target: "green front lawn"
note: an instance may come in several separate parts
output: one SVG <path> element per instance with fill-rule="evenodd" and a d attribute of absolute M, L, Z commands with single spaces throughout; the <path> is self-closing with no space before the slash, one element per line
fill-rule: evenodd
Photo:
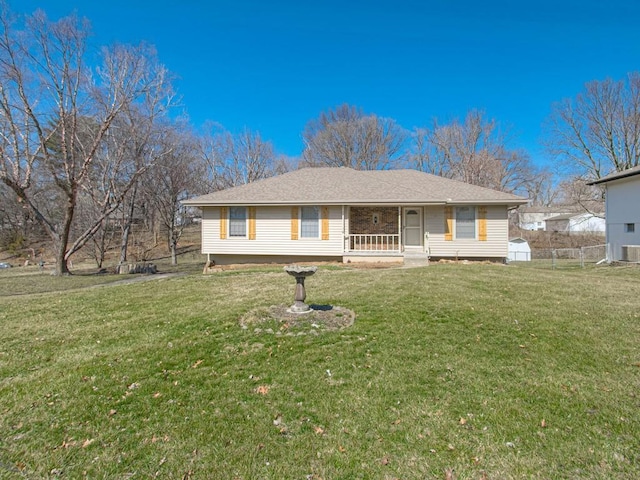
<path fill-rule="evenodd" d="M 309 303 L 339 305 L 356 311 L 356 323 L 348 329 L 316 335 L 286 336 L 240 328 L 238 318 L 255 307 L 292 303 L 293 280 L 279 269 L 187 276 L 106 288 L 0 297 L 0 478 L 353 479 L 439 479 L 578 478 L 626 479 L 640 476 L 640 269 L 541 270 L 517 266 L 449 264 L 410 269 L 360 270 L 324 267 L 306 282 Z M 74 278 L 49 280 L 55 282 L 77 282 Z"/>

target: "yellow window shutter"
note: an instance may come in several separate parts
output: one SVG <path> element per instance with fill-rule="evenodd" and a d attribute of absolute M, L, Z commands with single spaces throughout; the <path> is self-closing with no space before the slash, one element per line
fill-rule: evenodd
<path fill-rule="evenodd" d="M 298 233 L 299 229 L 298 224 L 299 221 L 298 216 L 298 207 L 292 207 L 291 210 L 291 240 L 298 240 Z"/>
<path fill-rule="evenodd" d="M 227 207 L 221 207 L 220 210 L 220 239 L 226 239 L 227 237 L 227 219 L 228 215 L 227 211 Z"/>
<path fill-rule="evenodd" d="M 487 222 L 486 218 L 487 214 L 487 206 L 479 206 L 478 209 L 478 237 L 479 241 L 487 241 Z"/>
<path fill-rule="evenodd" d="M 248 207 L 249 230 L 248 240 L 255 240 L 256 238 L 256 207 Z"/>
<path fill-rule="evenodd" d="M 445 217 L 444 221 L 445 233 L 444 237 L 445 241 L 453 241 L 453 210 L 451 206 L 446 206 L 444 209 Z"/>
<path fill-rule="evenodd" d="M 321 236 L 322 240 L 329 240 L 329 207 L 323 206 L 321 210 Z"/>

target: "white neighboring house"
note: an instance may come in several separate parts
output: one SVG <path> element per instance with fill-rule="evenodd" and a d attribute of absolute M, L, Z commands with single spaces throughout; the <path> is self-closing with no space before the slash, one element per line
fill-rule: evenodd
<path fill-rule="evenodd" d="M 559 215 L 568 214 L 575 211 L 575 207 L 558 205 L 556 206 L 522 206 L 517 209 L 516 213 L 518 216 L 518 225 L 522 230 L 537 231 L 545 231 L 545 221 L 549 218 L 555 217 Z"/>
<path fill-rule="evenodd" d="M 526 239 L 519 237 L 517 238 L 509 239 L 508 254 L 508 261 L 531 261 L 531 249 Z"/>
<path fill-rule="evenodd" d="M 605 192 L 606 239 L 608 246 L 607 258 L 608 262 L 621 260 L 640 261 L 640 165 L 630 169 L 613 173 L 596 181 L 590 183 L 587 185 L 604 185 Z"/>
<path fill-rule="evenodd" d="M 584 212 L 582 213 L 573 213 L 560 215 L 549 218 L 545 220 L 545 230 L 553 232 L 566 232 L 570 233 L 577 232 L 585 233 L 594 232 L 605 232 L 605 219 L 592 213 Z"/>
<path fill-rule="evenodd" d="M 508 209 L 528 202 L 525 198 L 444 178 L 413 170 L 390 170 L 360 171 L 347 168 L 305 168 L 284 174 L 188 200 L 182 203 L 202 208 L 202 253 L 208 254 L 208 262 L 217 264 L 335 260 L 345 262 L 403 262 L 412 263 L 430 258 L 453 258 L 504 259 L 508 253 Z"/>

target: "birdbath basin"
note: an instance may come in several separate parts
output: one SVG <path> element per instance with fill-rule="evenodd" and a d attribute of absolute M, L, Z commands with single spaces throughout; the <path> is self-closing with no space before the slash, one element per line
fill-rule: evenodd
<path fill-rule="evenodd" d="M 306 298 L 306 293 L 304 284 L 305 278 L 311 276 L 318 270 L 316 266 L 289 265 L 284 267 L 285 272 L 296 278 L 295 298 L 295 303 L 287 310 L 292 313 L 307 313 L 311 311 L 310 306 L 303 302 Z"/>

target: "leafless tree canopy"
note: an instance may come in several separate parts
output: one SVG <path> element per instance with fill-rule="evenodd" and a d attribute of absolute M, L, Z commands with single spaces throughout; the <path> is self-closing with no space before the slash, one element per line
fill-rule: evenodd
<path fill-rule="evenodd" d="M 571 173 L 582 176 L 583 180 L 595 180 L 614 172 L 634 167 L 640 165 L 640 72 L 629 73 L 625 80 L 615 81 L 611 79 L 586 83 L 584 90 L 573 99 L 566 99 L 554 105 L 547 127 L 547 143 L 550 150 Z"/>
<path fill-rule="evenodd" d="M 365 115 L 355 107 L 345 104 L 333 110 L 321 113 L 318 119 L 313 120 L 308 123 L 303 133 L 304 146 L 303 157 L 304 164 L 310 166 L 343 166 L 361 170 L 385 169 L 395 166 L 399 160 L 406 137 L 404 130 L 393 120 L 371 115 Z"/>
<path fill-rule="evenodd" d="M 177 251 L 178 243 L 189 220 L 187 209 L 181 202 L 196 194 L 201 193 L 198 189 L 199 181 L 205 176 L 204 163 L 198 160 L 199 152 L 198 140 L 192 133 L 187 124 L 174 124 L 165 128 L 159 144 L 161 151 L 166 152 L 155 163 L 153 168 L 144 174 L 143 189 L 144 203 L 148 205 L 162 228 L 171 256 L 172 264 L 177 264 Z"/>
<path fill-rule="evenodd" d="M 202 158 L 207 168 L 208 187 L 210 191 L 233 187 L 263 179 L 288 170 L 289 166 L 280 158 L 276 156 L 272 143 L 262 139 L 260 133 L 245 129 L 240 133 L 235 135 L 219 127 L 210 126 L 208 132 L 201 137 L 200 149 Z"/>
<path fill-rule="evenodd" d="M 419 170 L 481 186 L 509 192 L 526 192 L 528 184 L 534 179 L 533 170 L 528 154 L 524 151 L 507 149 L 507 138 L 500 130 L 496 121 L 487 119 L 482 111 L 470 111 L 461 124 L 457 119 L 449 124 L 442 125 L 435 119 L 430 129 L 421 128 L 414 130 L 412 148 L 409 154 L 409 160 Z"/>
<path fill-rule="evenodd" d="M 81 195 L 92 195 L 97 199 L 98 193 L 92 191 L 96 160 L 104 153 L 105 141 L 119 118 L 135 108 L 148 114 L 150 108 L 159 108 L 159 98 L 171 99 L 169 79 L 165 69 L 158 64 L 153 50 L 143 45 L 138 47 L 118 46 L 103 49 L 101 53 L 102 65 L 94 70 L 85 61 L 89 24 L 74 16 L 51 22 L 41 11 L 26 19 L 21 29 L 8 11 L 3 9 L 0 20 L 0 178 L 51 237 L 56 247 L 56 273 L 67 273 L 67 258 L 93 236 L 104 218 L 117 208 L 126 185 L 132 186 L 140 172 L 117 163 L 110 164 L 112 171 L 127 172 L 128 181 L 121 182 L 119 191 L 113 191 L 114 181 L 99 193 L 102 197 L 101 215 L 73 240 L 74 220 Z M 58 207 L 53 215 L 48 210 L 53 199 Z"/>

